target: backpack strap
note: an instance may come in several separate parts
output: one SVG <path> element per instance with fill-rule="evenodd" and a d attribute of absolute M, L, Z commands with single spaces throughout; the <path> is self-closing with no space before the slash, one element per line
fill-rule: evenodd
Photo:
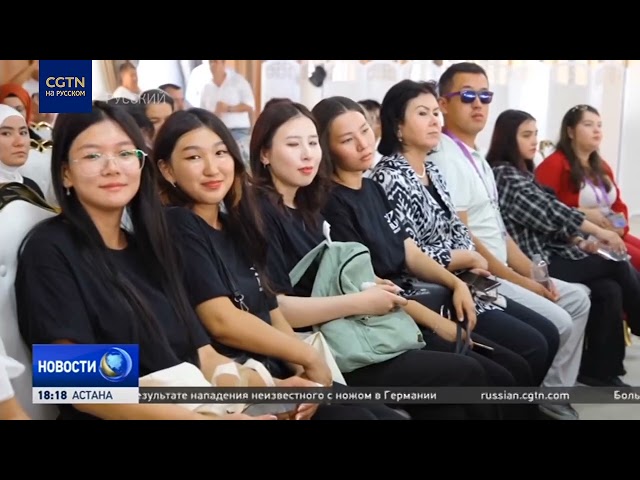
<path fill-rule="evenodd" d="M 323 241 L 303 257 L 294 267 L 289 274 L 290 280 L 292 285 L 295 286 L 301 279 L 314 262 L 323 254 L 328 245 L 328 241 Z"/>
<path fill-rule="evenodd" d="M 470 347 L 470 335 L 468 329 L 468 320 L 466 319 L 462 322 L 456 322 L 457 331 L 456 334 L 456 347 L 455 352 L 462 355 L 466 354 Z M 463 339 L 463 331 L 467 331 L 467 339 Z"/>
<path fill-rule="evenodd" d="M 465 318 L 462 322 L 453 320 L 451 318 L 451 311 L 446 305 L 442 305 L 440 311 L 440 315 L 456 323 L 456 334 L 455 353 L 465 355 L 469 349 L 471 340 L 468 331 L 468 320 Z M 463 337 L 463 331 L 467 331 L 467 338 L 466 341 Z"/>

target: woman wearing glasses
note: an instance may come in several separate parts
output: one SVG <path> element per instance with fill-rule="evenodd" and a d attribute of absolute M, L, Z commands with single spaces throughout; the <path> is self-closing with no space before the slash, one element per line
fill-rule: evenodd
<path fill-rule="evenodd" d="M 91 112 L 80 114 L 61 114 L 55 124 L 51 171 L 56 194 L 62 210 L 61 214 L 38 225 L 27 237 L 18 264 L 15 289 L 19 327 L 26 344 L 140 344 L 140 377 L 187 362 L 199 367 L 206 380 L 213 379 L 218 366 L 233 363 L 216 352 L 186 298 L 156 187 L 156 169 L 146 158 L 144 138 L 132 118 L 124 110 L 96 101 Z M 211 419 L 178 405 L 156 405 L 150 404 L 116 405 L 82 404 L 60 406 L 61 419 Z M 129 210 L 134 234 L 120 228 L 124 208 Z M 254 370 L 246 372 L 249 385 L 264 386 L 264 382 Z M 220 387 L 237 383 L 231 375 L 223 375 L 225 382 L 217 382 Z M 250 418 L 235 415 L 230 418 Z"/>

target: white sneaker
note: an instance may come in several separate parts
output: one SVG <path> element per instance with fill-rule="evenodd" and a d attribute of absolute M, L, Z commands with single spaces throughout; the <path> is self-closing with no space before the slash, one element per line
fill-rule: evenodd
<path fill-rule="evenodd" d="M 577 411 L 569 404 L 539 404 L 539 410 L 546 415 L 557 420 L 579 420 L 579 415 Z"/>

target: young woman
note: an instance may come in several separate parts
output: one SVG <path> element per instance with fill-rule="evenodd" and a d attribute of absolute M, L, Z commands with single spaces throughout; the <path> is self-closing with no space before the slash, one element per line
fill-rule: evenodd
<path fill-rule="evenodd" d="M 532 156 L 533 145 L 537 144 L 535 119 L 528 113 L 517 110 L 508 110 L 500 114 L 496 122 L 487 159 L 495 173 L 500 205 L 507 230 L 529 259 L 538 254 L 547 261 L 551 275 L 566 281 L 586 284 L 591 290 L 591 310 L 586 332 L 586 344 L 579 381 L 590 385 L 625 386 L 619 376 L 624 374 L 623 360 L 625 353 L 623 317 L 626 310 L 630 328 L 635 335 L 640 334 L 640 284 L 637 271 L 627 262 L 612 261 L 591 253 L 591 245 L 581 234 L 593 235 L 613 249 L 621 251 L 625 249 L 623 241 L 615 232 L 601 228 L 588 220 L 584 212 L 568 207 L 535 181 L 527 162 Z"/>
<path fill-rule="evenodd" d="M 566 112 L 561 124 L 560 138 L 555 151 L 536 168 L 534 174 L 538 181 L 554 190 L 560 201 L 585 213 L 587 220 L 603 228 L 614 231 L 623 238 L 635 269 L 640 269 L 640 239 L 629 233 L 629 213 L 613 174 L 611 167 L 598 153 L 602 138 L 602 121 L 598 111 L 590 105 L 577 105 Z"/>
<path fill-rule="evenodd" d="M 322 385 L 332 385 L 331 371 L 317 350 L 298 338 L 278 308 L 277 301 L 269 291 L 264 273 L 267 241 L 263 234 L 257 206 L 247 185 L 247 174 L 237 145 L 227 127 L 214 114 L 203 109 L 190 109 L 170 116 L 156 137 L 154 155 L 162 175 L 161 190 L 173 207 L 168 209 L 168 222 L 182 257 L 189 300 L 209 334 L 216 350 L 242 363 L 250 358 L 260 361 L 275 378 L 286 378 L 298 373 Z M 314 416 L 315 407 L 298 412 L 300 419 L 376 419 L 372 412 L 364 408 L 337 405 L 320 407 Z M 403 419 L 401 415 L 389 408 L 375 406 L 376 410 L 388 419 Z M 222 203 L 226 213 L 219 211 Z"/>
<path fill-rule="evenodd" d="M 48 138 L 44 138 L 32 128 L 33 124 L 33 101 L 28 92 L 19 85 L 10 83 L 0 86 L 0 104 L 6 105 L 15 109 L 23 116 L 28 129 L 27 146 L 28 158 L 25 158 L 19 172 L 30 179 L 29 186 L 40 194 L 51 205 L 55 205 L 55 196 L 51 185 L 50 172 L 51 142 Z"/>
<path fill-rule="evenodd" d="M 31 128 L 33 117 L 32 98 L 28 92 L 23 87 L 18 84 L 12 83 L 8 83 L 0 86 L 0 104 L 3 104 L 13 108 L 19 112 L 24 118 L 27 123 L 29 130 L 29 138 L 39 142 L 43 141 L 43 138 Z"/>
<path fill-rule="evenodd" d="M 320 141 L 323 149 L 324 159 L 332 167 L 334 184 L 330 198 L 323 211 L 325 217 L 331 225 L 334 239 L 342 241 L 357 241 L 368 246 L 371 251 L 376 274 L 383 278 L 399 278 L 406 271 L 422 280 L 442 284 L 453 289 L 454 295 L 465 295 L 476 317 L 476 306 L 465 284 L 459 279 L 422 251 L 409 236 L 404 225 L 395 216 L 394 209 L 380 186 L 371 179 L 364 178 L 362 172 L 367 169 L 372 159 L 375 139 L 359 105 L 346 97 L 332 97 L 323 100 L 314 107 L 313 113 L 319 125 Z M 531 370 L 528 376 L 521 377 L 517 362 L 511 369 L 510 355 L 502 365 L 510 370 L 520 385 L 540 385 L 549 367 L 547 360 L 549 348 L 546 340 L 541 333 L 500 309 L 486 308 L 478 316 L 474 331 L 507 348 L 526 359 Z M 443 350 L 451 347 L 436 336 L 430 342 Z M 557 342 L 557 331 L 551 326 Z"/>
<path fill-rule="evenodd" d="M 157 133 L 165 121 L 175 110 L 175 103 L 173 98 L 168 93 L 163 90 L 157 89 L 151 89 L 141 93 L 139 101 L 143 109 L 146 116 L 153 126 L 154 128 L 154 138 Z"/>
<path fill-rule="evenodd" d="M 30 149 L 29 144 L 30 140 L 28 126 L 23 116 L 15 109 L 6 105 L 0 104 L 0 184 L 12 182 L 22 183 L 44 198 L 43 193 L 37 184 L 32 180 L 23 176 L 19 170 L 26 162 L 28 158 Z"/>
<path fill-rule="evenodd" d="M 140 377 L 186 362 L 199 366 L 205 378 L 212 379 L 218 366 L 232 362 L 214 350 L 187 300 L 157 191 L 155 166 L 147 162 L 143 138 L 133 119 L 124 110 L 96 101 L 91 112 L 80 114 L 60 114 L 56 124 L 52 157 L 52 178 L 63 213 L 36 226 L 27 238 L 19 261 L 15 287 L 20 333 L 27 344 L 72 343 L 98 344 L 121 343 L 140 344 Z M 210 419 L 179 405 L 119 405 L 79 404 L 60 406 L 61 419 Z M 124 208 L 129 210 L 135 234 L 129 234 L 120 227 Z M 264 382 L 256 371 L 249 371 L 249 383 L 255 386 L 263 386 Z M 233 386 L 237 380 L 230 375 L 222 375 L 217 384 Z M 241 415 L 230 418 L 249 418 Z"/>
<path fill-rule="evenodd" d="M 252 179 L 258 189 L 269 240 L 267 256 L 267 272 L 271 288 L 277 295 L 279 307 L 294 329 L 303 329 L 322 323 L 356 314 L 383 315 L 395 308 L 407 305 L 407 301 L 396 294 L 397 288 L 384 283 L 358 293 L 335 297 L 311 297 L 312 280 L 292 286 L 289 273 L 298 262 L 324 239 L 322 231 L 323 219 L 320 211 L 325 193 L 327 175 L 324 169 L 316 125 L 312 115 L 304 106 L 291 102 L 278 102 L 263 111 L 256 122 L 251 141 L 250 156 Z M 358 369 L 344 375 L 348 385 L 373 386 L 476 386 L 489 384 L 483 369 L 477 360 L 467 356 L 423 350 L 411 350 L 390 360 Z M 403 406 L 414 419 L 441 418 L 481 418 L 494 417 L 495 407 L 483 405 L 422 405 L 408 404 Z M 455 325 L 443 318 L 442 329 L 447 329 L 447 324 L 452 324 L 455 337 Z"/>

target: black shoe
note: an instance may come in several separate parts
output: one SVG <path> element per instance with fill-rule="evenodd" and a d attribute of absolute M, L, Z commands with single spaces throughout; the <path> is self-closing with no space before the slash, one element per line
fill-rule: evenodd
<path fill-rule="evenodd" d="M 605 378 L 599 378 L 587 376 L 581 374 L 578 378 L 578 382 L 588 386 L 601 387 L 629 387 L 631 386 L 625 383 L 617 376 Z"/>
<path fill-rule="evenodd" d="M 618 377 L 612 377 L 614 378 L 610 379 L 611 383 L 611 386 L 620 387 L 631 387 L 631 385 L 627 384 Z"/>

